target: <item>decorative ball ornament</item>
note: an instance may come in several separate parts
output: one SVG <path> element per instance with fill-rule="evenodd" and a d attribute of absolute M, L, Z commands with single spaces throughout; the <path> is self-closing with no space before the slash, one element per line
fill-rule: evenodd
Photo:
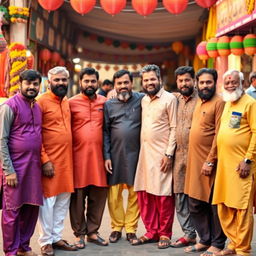
<path fill-rule="evenodd" d="M 196 49 L 196 52 L 199 58 L 199 59 L 204 60 L 205 60 L 209 59 L 209 55 L 208 55 L 206 47 L 207 43 L 206 41 L 203 41 L 199 43 Z"/>
<path fill-rule="evenodd" d="M 217 49 L 220 56 L 228 56 L 230 53 L 230 38 L 227 36 L 223 36 L 219 38 L 217 44 Z"/>
<path fill-rule="evenodd" d="M 70 3 L 73 9 L 80 14 L 83 15 L 91 11 L 94 7 L 96 3 L 96 0 L 70 0 Z"/>
<path fill-rule="evenodd" d="M 246 54 L 250 56 L 254 55 L 255 53 L 256 55 L 256 35 L 254 34 L 249 34 L 245 36 L 243 42 L 244 49 L 245 53 Z"/>
<path fill-rule="evenodd" d="M 238 35 L 234 36 L 233 36 L 230 41 L 230 47 L 231 53 L 237 56 L 240 56 L 244 54 L 243 41 L 243 37 Z"/>
<path fill-rule="evenodd" d="M 141 15 L 144 16 L 146 16 L 150 14 L 154 11 L 157 6 L 157 0 L 132 0 L 132 5 L 136 12 Z"/>
<path fill-rule="evenodd" d="M 49 12 L 52 11 L 57 10 L 64 2 L 64 0 L 38 0 L 39 3 L 42 7 L 43 8 Z"/>
<path fill-rule="evenodd" d="M 163 4 L 164 6 L 167 10 L 167 11 L 173 14 L 178 14 L 182 12 L 186 9 L 188 4 L 188 0 L 163 0 Z"/>
<path fill-rule="evenodd" d="M 49 61 L 51 57 L 51 51 L 45 48 L 46 49 L 42 49 L 39 54 L 39 58 L 44 62 L 45 62 L 45 63 Z"/>
<path fill-rule="evenodd" d="M 208 55 L 210 56 L 208 57 L 215 58 L 219 56 L 219 54 L 217 48 L 217 44 L 218 40 L 217 38 L 211 38 L 207 43 L 206 47 Z"/>
<path fill-rule="evenodd" d="M 204 8 L 209 8 L 217 2 L 217 0 L 196 0 L 196 3 L 200 6 Z"/>
<path fill-rule="evenodd" d="M 114 15 L 119 13 L 126 5 L 126 0 L 100 0 L 100 3 L 105 12 L 106 12 L 111 15 Z"/>
<path fill-rule="evenodd" d="M 180 41 L 176 41 L 172 43 L 171 47 L 173 51 L 177 54 L 178 54 L 182 51 L 184 46 L 182 42 Z"/>

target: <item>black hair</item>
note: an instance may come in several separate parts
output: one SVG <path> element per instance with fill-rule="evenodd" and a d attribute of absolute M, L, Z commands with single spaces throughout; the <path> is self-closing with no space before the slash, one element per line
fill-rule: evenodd
<path fill-rule="evenodd" d="M 196 79 L 197 83 L 199 81 L 199 77 L 204 74 L 206 74 L 204 73 L 212 75 L 215 85 L 216 83 L 218 78 L 218 74 L 216 70 L 215 69 L 207 68 L 201 68 L 196 74 Z"/>
<path fill-rule="evenodd" d="M 42 79 L 41 75 L 38 71 L 31 69 L 27 69 L 29 70 L 26 70 L 20 73 L 19 80 L 21 84 L 23 80 L 30 81 L 36 81 L 34 80 L 39 79 L 39 83 L 41 83 Z"/>
<path fill-rule="evenodd" d="M 175 71 L 175 80 L 177 80 L 177 78 L 179 75 L 183 75 L 188 73 L 191 77 L 192 78 L 194 79 L 195 77 L 195 72 L 193 68 L 194 67 L 188 66 L 182 66 L 178 67 Z"/>
<path fill-rule="evenodd" d="M 112 85 L 113 87 L 113 82 L 111 80 L 107 79 L 105 79 L 102 84 L 103 85 Z"/>
<path fill-rule="evenodd" d="M 133 82 L 133 77 L 131 73 L 127 70 L 120 70 L 116 72 L 113 76 L 113 83 L 115 83 L 115 79 L 118 78 L 119 78 L 125 75 L 126 74 L 128 75 L 131 82 Z"/>
<path fill-rule="evenodd" d="M 79 72 L 79 77 L 80 81 L 82 80 L 84 75 L 95 75 L 97 80 L 99 79 L 99 75 L 98 71 L 93 68 L 88 68 L 90 67 L 82 69 L 80 73 Z"/>

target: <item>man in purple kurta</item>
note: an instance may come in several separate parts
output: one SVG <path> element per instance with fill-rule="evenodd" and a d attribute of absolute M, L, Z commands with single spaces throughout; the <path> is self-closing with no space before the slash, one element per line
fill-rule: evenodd
<path fill-rule="evenodd" d="M 31 70 L 27 70 L 20 74 L 20 92 L 0 106 L 0 168 L 0 183 L 2 186 L 2 222 L 3 248 L 6 256 L 22 255 L 27 256 L 33 256 L 37 254 L 34 254 L 29 246 L 30 239 L 34 231 L 38 216 L 39 205 L 42 205 L 41 167 L 40 157 L 41 147 L 41 130 L 42 118 L 40 109 L 34 100 L 38 93 L 41 81 L 41 76 L 37 71 Z"/>

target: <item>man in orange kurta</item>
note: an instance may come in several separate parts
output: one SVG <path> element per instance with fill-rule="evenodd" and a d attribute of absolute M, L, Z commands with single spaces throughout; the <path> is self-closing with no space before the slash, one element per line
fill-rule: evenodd
<path fill-rule="evenodd" d="M 198 243 L 193 246 L 187 247 L 184 251 L 189 253 L 193 252 L 206 251 L 200 256 L 205 256 L 210 255 L 223 249 L 226 238 L 221 228 L 218 217 L 216 206 L 211 206 L 211 197 L 215 175 L 215 171 L 217 159 L 217 151 L 216 140 L 220 122 L 220 118 L 224 107 L 224 102 L 215 93 L 216 88 L 217 74 L 216 70 L 212 69 L 202 68 L 196 75 L 199 99 L 197 101 L 193 115 L 189 139 L 188 157 L 184 191 L 189 197 L 188 201 L 191 220 L 197 232 L 200 239 Z"/>
<path fill-rule="evenodd" d="M 71 225 L 76 237 L 76 246 L 81 249 L 85 247 L 85 235 L 87 235 L 87 241 L 104 246 L 108 244 L 104 239 L 99 236 L 98 232 L 104 211 L 107 194 L 107 184 L 103 156 L 103 105 L 107 99 L 103 96 L 95 94 L 98 88 L 98 81 L 99 75 L 97 71 L 92 68 L 84 68 L 80 74 L 80 82 L 81 93 L 73 97 L 69 100 L 71 111 L 73 142 L 73 154 L 74 180 L 75 192 L 71 195 L 70 214 Z M 86 217 L 86 221 L 84 214 L 86 197 L 87 198 Z"/>
<path fill-rule="evenodd" d="M 43 256 L 53 256 L 53 248 L 68 250 L 76 250 L 76 248 L 69 245 L 66 241 L 62 240 L 62 231 L 64 227 L 64 220 L 69 208 L 70 198 L 70 194 L 74 191 L 73 180 L 72 153 L 72 145 L 71 122 L 69 103 L 65 96 L 67 92 L 69 73 L 65 67 L 56 67 L 48 71 L 48 78 L 50 90 L 39 97 L 38 102 L 42 112 L 43 121 L 42 124 L 42 140 L 43 144 L 41 156 L 43 167 L 43 175 L 42 179 L 44 198 L 43 206 L 40 207 L 39 216 L 40 232 L 39 243 L 41 247 L 41 252 Z"/>

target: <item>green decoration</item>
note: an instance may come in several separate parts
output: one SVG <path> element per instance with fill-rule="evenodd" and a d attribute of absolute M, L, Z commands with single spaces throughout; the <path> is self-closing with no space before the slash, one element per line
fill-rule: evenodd
<path fill-rule="evenodd" d="M 154 48 L 153 47 L 152 45 L 146 45 L 146 47 L 145 48 L 150 51 Z"/>
<path fill-rule="evenodd" d="M 121 45 L 120 41 L 116 40 L 113 41 L 113 46 L 117 48 L 118 47 Z"/>
<path fill-rule="evenodd" d="M 137 44 L 133 43 L 130 43 L 129 46 L 131 50 L 135 50 L 137 48 Z"/>
<path fill-rule="evenodd" d="M 104 43 L 105 39 L 104 37 L 100 36 L 99 37 L 98 35 L 97 40 L 99 43 Z"/>

